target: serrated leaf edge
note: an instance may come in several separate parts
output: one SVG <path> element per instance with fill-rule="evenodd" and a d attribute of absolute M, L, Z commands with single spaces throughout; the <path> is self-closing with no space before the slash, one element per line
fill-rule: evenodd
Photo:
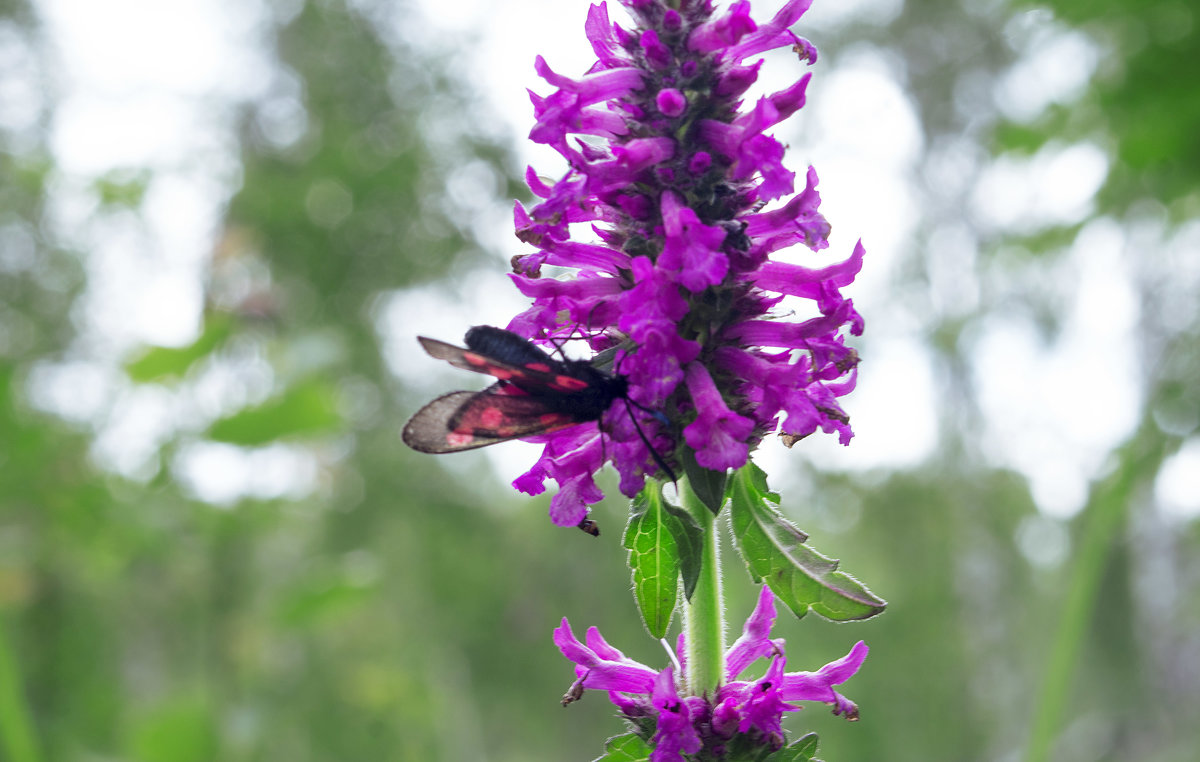
<path fill-rule="evenodd" d="M 747 567 L 756 582 L 765 580 L 768 585 L 799 617 L 811 610 L 834 621 L 850 621 L 870 618 L 884 611 L 886 603 L 850 574 L 838 570 L 839 560 L 826 557 L 807 543 L 808 536 L 766 501 L 773 494 L 777 503 L 778 497 L 767 489 L 765 472 L 751 462 L 734 474 L 731 480 L 731 529 Z M 793 596 L 780 591 L 780 573 L 785 569 L 773 569 L 765 576 L 746 555 L 743 536 L 755 526 L 771 546 L 791 564 L 793 574 L 799 573 L 813 580 L 823 589 L 868 610 L 860 616 L 831 616 L 817 608 L 823 601 L 804 603 L 804 611 L 796 611 L 792 604 Z M 792 551 L 782 545 L 777 532 L 770 531 L 760 519 L 760 513 L 769 516 L 776 527 L 802 538 L 795 545 L 803 545 L 827 569 L 818 575 L 811 574 L 809 567 L 801 564 Z M 738 501 L 733 494 L 739 490 L 752 490 L 743 503 L 750 519 L 742 533 L 737 533 L 736 520 Z M 861 593 L 845 590 L 826 583 L 833 575 L 861 589 Z M 828 606 L 821 606 L 829 611 Z"/>

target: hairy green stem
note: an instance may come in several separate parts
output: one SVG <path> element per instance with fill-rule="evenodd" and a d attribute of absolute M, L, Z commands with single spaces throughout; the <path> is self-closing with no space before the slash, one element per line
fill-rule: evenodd
<path fill-rule="evenodd" d="M 684 506 L 697 522 L 703 532 L 701 570 L 691 601 L 683 604 L 688 681 L 685 690 L 688 694 L 714 696 L 724 677 L 724 616 L 719 560 L 717 523 L 714 516 L 693 491 L 686 479 L 681 479 L 680 484 L 681 499 Z"/>

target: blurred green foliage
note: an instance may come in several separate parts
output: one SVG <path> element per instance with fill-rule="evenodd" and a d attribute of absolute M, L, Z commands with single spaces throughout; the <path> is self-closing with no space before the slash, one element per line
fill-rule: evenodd
<path fill-rule="evenodd" d="M 1104 207 L 1118 211 L 1152 198 L 1166 205 L 1179 220 L 1196 213 L 1196 179 L 1200 170 L 1200 79 L 1190 74 L 1200 53 L 1200 30 L 1195 7 L 1179 0 L 1041 0 L 1024 5 L 1049 8 L 1067 26 L 1079 28 L 1106 48 L 1088 89 L 1079 99 L 1053 107 L 1031 124 L 1008 123 L 998 132 L 1002 148 L 1035 150 L 1050 140 L 1092 140 L 1111 149 L 1115 163 L 1101 198 Z"/>
<path fill-rule="evenodd" d="M 501 200 L 524 194 L 507 151 L 482 129 L 489 116 L 453 76 L 454 64 L 383 37 L 373 3 L 314 0 L 287 4 L 264 34 L 298 88 L 305 125 L 297 140 L 274 139 L 262 103 L 246 104 L 239 130 L 242 179 L 214 248 L 202 331 L 188 347 L 150 347 L 110 363 L 124 370 L 125 389 L 155 389 L 187 408 L 205 375 L 253 361 L 267 370 L 267 389 L 161 441 L 148 471 L 125 477 L 97 464 L 97 428 L 35 406 L 37 369 L 88 355 L 80 300 L 88 285 L 89 251 L 68 251 L 48 209 L 60 178 L 48 142 L 55 103 L 48 99 L 35 139 L 0 132 L 0 758 L 13 761 L 109 759 L 154 762 L 377 759 L 524 762 L 592 759 L 620 728 L 604 698 L 593 694 L 563 711 L 558 702 L 573 676 L 549 636 L 564 614 L 580 629 L 594 623 L 631 657 L 658 665 L 664 658 L 637 618 L 619 538 L 628 507 L 617 500 L 600 507 L 601 540 L 548 525 L 545 499 L 518 499 L 476 453 L 439 461 L 403 449 L 397 432 L 420 400 L 384 363 L 378 327 L 381 304 L 395 292 L 494 265 L 443 184 L 454 168 L 479 160 L 495 168 Z M 1062 565 L 1037 565 L 1018 549 L 1021 532 L 1058 526 L 1039 514 L 1022 477 L 991 465 L 982 445 L 970 339 L 986 321 L 1015 308 L 1055 321 L 1063 306 L 1025 283 L 1038 282 L 1078 229 L 1040 231 L 1015 262 L 1002 239 L 984 234 L 976 274 L 988 286 L 970 314 L 943 314 L 930 307 L 932 268 L 924 243 L 941 224 L 963 218 L 962 199 L 923 182 L 923 227 L 892 287 L 921 311 L 920 327 L 939 364 L 941 449 L 923 465 L 899 472 L 820 473 L 795 449 L 794 481 L 811 489 L 783 495 L 782 511 L 891 604 L 884 617 L 848 626 L 781 615 L 775 634 L 788 639 L 789 669 L 817 668 L 863 637 L 873 648 L 865 667 L 844 689 L 862 708 L 863 721 L 852 725 L 812 707 L 788 721 L 792 733 L 819 732 L 821 758 L 832 760 L 1014 760 L 1035 733 L 1050 733 L 1056 760 L 1192 760 L 1200 744 L 1198 524 L 1170 525 L 1156 513 L 1152 485 L 1164 462 L 1197 425 L 1197 313 L 1167 313 L 1170 306 L 1196 300 L 1165 272 L 1144 261 L 1133 283 L 1145 308 L 1137 346 L 1112 350 L 1139 353 L 1146 389 L 1137 430 L 1115 449 L 1083 512 L 1066 529 L 1078 552 Z M 1096 214 L 1144 216 L 1148 200 L 1169 209 L 1162 224 L 1194 216 L 1198 175 L 1194 9 L 1165 1 L 1145 4 L 1055 3 L 1056 14 L 1100 39 L 1110 60 L 1076 104 L 1058 106 L 1034 124 L 1008 125 L 968 96 L 993 85 L 1016 56 L 1000 32 L 1024 8 L 944 2 L 905 5 L 887 25 L 850 26 L 817 41 L 827 61 L 854 42 L 899 60 L 930 151 L 953 139 L 999 137 L 1000 150 L 1101 135 L 1115 163 Z M 180 453 L 197 442 L 304 447 L 319 465 L 309 495 L 211 505 L 197 499 L 175 464 Z M 137 212 L 154 173 L 135 168 L 93 179 L 97 216 Z M 0 24 L 38 50 L 49 44 L 30 6 L 0 2 Z M 729 618 L 745 617 L 756 592 L 727 548 Z"/>

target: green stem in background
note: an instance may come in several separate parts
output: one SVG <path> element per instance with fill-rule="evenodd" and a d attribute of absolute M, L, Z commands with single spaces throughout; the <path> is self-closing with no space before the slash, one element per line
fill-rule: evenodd
<path fill-rule="evenodd" d="M 724 637 L 723 604 L 719 561 L 717 525 L 713 514 L 697 496 L 686 479 L 680 479 L 680 496 L 684 507 L 698 523 L 703 533 L 700 574 L 691 601 L 683 603 L 683 621 L 686 643 L 688 683 L 684 687 L 687 694 L 713 696 L 723 680 L 725 643 Z"/>
<path fill-rule="evenodd" d="M 0 753 L 0 757 L 11 762 L 39 762 L 41 757 L 38 751 L 28 708 L 25 702 L 17 663 L 9 641 L 7 620 L 0 614 Z"/>
<path fill-rule="evenodd" d="M 1118 453 L 1119 468 L 1094 489 L 1085 510 L 1083 535 L 1080 539 L 1061 620 L 1051 650 L 1035 710 L 1026 762 L 1045 762 L 1050 758 L 1055 740 L 1063 726 L 1069 692 L 1079 656 L 1093 616 L 1106 563 L 1122 532 L 1135 490 L 1144 483 L 1147 474 L 1157 474 L 1165 457 L 1179 445 L 1173 442 L 1168 446 L 1152 422 L 1145 422 L 1137 434 Z"/>

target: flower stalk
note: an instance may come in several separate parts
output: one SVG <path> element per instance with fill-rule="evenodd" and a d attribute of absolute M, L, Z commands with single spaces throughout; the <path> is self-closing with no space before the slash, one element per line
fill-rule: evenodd
<path fill-rule="evenodd" d="M 632 29 L 611 22 L 604 1 L 591 6 L 584 29 L 598 60 L 580 78 L 566 77 L 538 56 L 534 67 L 554 92 L 531 95 L 536 119 L 530 138 L 556 149 L 569 168 L 557 181 L 526 173 L 536 203 L 513 209 L 517 237 L 534 250 L 513 258 L 512 281 L 533 303 L 507 329 L 544 345 L 584 338 L 619 378 L 623 395 L 597 420 L 550 430 L 541 458 L 513 484 L 528 494 L 540 494 L 547 478 L 559 482 L 549 510 L 555 525 L 578 526 L 603 496 L 593 477 L 607 462 L 617 468 L 621 493 L 635 499 L 625 536 L 642 620 L 655 638 L 663 637 L 679 600 L 683 625 L 672 664 L 658 670 L 627 658 L 592 627 L 580 642 L 564 617 L 553 641 L 575 666 L 575 681 L 562 701 L 572 703 L 589 690 L 605 691 L 645 748 L 631 757 L 667 762 L 763 759 L 786 744 L 780 720 L 801 701 L 823 701 L 851 720 L 858 708 L 834 689 L 857 672 L 868 652 L 863 642 L 815 672 L 787 672 L 784 640 L 770 638 L 777 594 L 799 616 L 811 609 L 831 619 L 861 619 L 880 613 L 885 603 L 810 547 L 806 535 L 777 512 L 764 475 L 749 459 L 763 438 L 777 433 L 787 447 L 820 430 L 848 444 L 853 434 L 839 400 L 856 384 L 858 355 L 845 341 L 862 333 L 863 319 L 843 293 L 864 263 L 861 243 L 840 263 L 817 269 L 801 263 L 804 254 L 827 248 L 830 226 L 819 211 L 818 176 L 811 166 L 799 178 L 783 164 L 784 146 L 769 131 L 803 107 L 811 74 L 802 72 L 790 86 L 748 102 L 766 51 L 788 47 L 807 65 L 816 62 L 816 49 L 791 31 L 812 0 L 786 0 L 770 20 L 755 22 L 747 0 L 717 10 L 712 0 L 619 0 L 633 18 Z M 726 645 L 717 515 L 727 500 L 735 544 L 760 589 L 757 605 L 734 644 Z M 664 501 L 661 490 L 665 481 L 677 481 L 682 509 Z M 765 659 L 768 667 L 758 679 L 740 679 L 752 664 Z M 577 241 L 579 231 L 590 228 L 597 240 Z M 792 758 L 812 758 L 810 748 L 787 753 Z"/>
<path fill-rule="evenodd" d="M 724 608 L 719 555 L 719 533 L 714 515 L 695 493 L 687 479 L 680 481 L 681 500 L 685 508 L 699 526 L 703 534 L 700 559 L 700 572 L 691 600 L 682 602 L 683 628 L 687 646 L 688 681 L 685 690 L 689 695 L 705 697 L 715 696 L 723 681 L 725 642 Z"/>

